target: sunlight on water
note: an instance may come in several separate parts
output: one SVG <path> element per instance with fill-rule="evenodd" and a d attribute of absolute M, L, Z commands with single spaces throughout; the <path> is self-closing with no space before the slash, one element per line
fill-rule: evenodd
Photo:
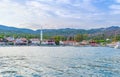
<path fill-rule="evenodd" d="M 0 77 L 116 77 L 120 76 L 120 54 L 120 50 L 118 49 L 109 48 L 101 47 L 0 47 Z"/>

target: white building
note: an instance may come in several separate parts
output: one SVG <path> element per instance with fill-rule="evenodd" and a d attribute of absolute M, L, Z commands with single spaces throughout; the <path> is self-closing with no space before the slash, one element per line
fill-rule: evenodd
<path fill-rule="evenodd" d="M 7 37 L 6 40 L 9 40 L 7 41 L 11 42 L 15 40 L 14 37 Z"/>
<path fill-rule="evenodd" d="M 14 43 L 17 45 L 27 45 L 28 44 L 28 40 L 25 38 L 17 38 Z"/>
<path fill-rule="evenodd" d="M 34 39 L 30 39 L 31 43 L 34 44 L 40 44 L 40 40 L 35 38 Z"/>

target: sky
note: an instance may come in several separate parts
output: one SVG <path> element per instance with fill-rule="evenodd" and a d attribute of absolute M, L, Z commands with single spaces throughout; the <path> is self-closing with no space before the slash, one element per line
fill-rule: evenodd
<path fill-rule="evenodd" d="M 0 24 L 10 26 L 21 28 L 40 29 L 41 27 L 45 29 L 62 28 L 74 28 L 79 29 L 77 28 L 84 29 L 99 28 L 103 27 L 116 26 L 120 26 L 120 0 L 0 0 Z"/>

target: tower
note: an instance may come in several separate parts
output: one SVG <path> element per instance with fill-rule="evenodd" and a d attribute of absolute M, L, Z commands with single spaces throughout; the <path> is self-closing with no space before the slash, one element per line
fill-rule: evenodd
<path fill-rule="evenodd" d="M 42 43 L 43 39 L 43 33 L 42 28 L 41 26 L 40 35 L 40 40 Z"/>

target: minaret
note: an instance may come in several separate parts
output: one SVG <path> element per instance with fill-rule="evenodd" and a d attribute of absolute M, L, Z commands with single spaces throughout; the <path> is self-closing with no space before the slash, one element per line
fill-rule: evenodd
<path fill-rule="evenodd" d="M 43 39 L 43 35 L 42 28 L 41 26 L 40 35 L 40 40 L 42 43 Z"/>

